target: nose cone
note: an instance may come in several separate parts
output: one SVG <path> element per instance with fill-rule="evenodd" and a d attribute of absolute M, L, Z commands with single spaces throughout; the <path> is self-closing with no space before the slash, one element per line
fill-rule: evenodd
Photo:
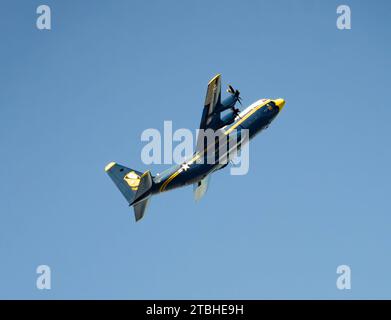
<path fill-rule="evenodd" d="M 279 109 L 280 112 L 283 108 L 285 104 L 285 100 L 281 98 L 274 100 L 275 103 Z"/>

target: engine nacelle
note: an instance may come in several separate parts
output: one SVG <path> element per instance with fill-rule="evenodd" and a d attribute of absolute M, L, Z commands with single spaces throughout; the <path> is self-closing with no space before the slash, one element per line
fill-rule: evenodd
<path fill-rule="evenodd" d="M 223 113 L 221 117 L 221 122 L 222 120 L 223 126 L 224 126 L 228 125 L 234 122 L 235 120 L 236 115 L 234 111 L 231 109 L 229 109 Z"/>
<path fill-rule="evenodd" d="M 234 107 L 237 101 L 238 101 L 238 97 L 234 96 L 235 95 L 231 95 L 229 96 L 225 99 L 224 100 L 222 103 L 222 107 L 225 109 Z"/>

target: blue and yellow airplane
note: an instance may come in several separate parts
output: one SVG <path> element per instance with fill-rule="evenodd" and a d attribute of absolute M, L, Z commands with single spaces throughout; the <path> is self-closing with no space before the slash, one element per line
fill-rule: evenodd
<path fill-rule="evenodd" d="M 136 222 L 143 217 L 151 195 L 193 184 L 195 199 L 199 200 L 207 190 L 209 179 L 212 173 L 225 167 L 228 163 L 223 161 L 210 162 L 205 160 L 206 150 L 217 148 L 215 138 L 210 144 L 205 144 L 205 139 L 199 135 L 196 150 L 192 157 L 181 164 L 175 165 L 167 170 L 153 177 L 149 170 L 143 173 L 112 162 L 106 166 L 105 170 L 131 206 L 133 205 Z M 255 102 L 242 111 L 235 107 L 237 103 L 241 104 L 240 92 L 229 86 L 227 92 L 231 94 L 221 102 L 221 76 L 219 73 L 209 82 L 200 125 L 200 129 L 218 131 L 229 140 L 235 140 L 237 149 L 240 149 L 240 137 L 243 129 L 247 129 L 249 140 L 258 133 L 269 126 L 285 105 L 284 99 L 262 99 Z M 230 155 L 224 154 L 218 154 L 219 159 L 225 156 L 228 160 Z M 228 153 L 232 149 L 226 148 Z"/>

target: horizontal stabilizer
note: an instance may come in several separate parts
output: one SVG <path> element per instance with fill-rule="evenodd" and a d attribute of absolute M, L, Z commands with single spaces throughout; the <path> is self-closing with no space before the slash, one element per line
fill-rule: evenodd
<path fill-rule="evenodd" d="M 140 220 L 143 217 L 151 195 L 151 192 L 153 184 L 153 180 L 150 171 L 146 171 L 141 177 L 137 192 L 134 199 L 133 203 L 135 216 L 136 221 Z"/>
<path fill-rule="evenodd" d="M 134 210 L 135 218 L 136 222 L 143 218 L 144 214 L 149 202 L 150 198 L 147 198 L 139 202 L 134 205 Z"/>
<path fill-rule="evenodd" d="M 152 177 L 150 171 L 147 171 L 141 176 L 140 181 L 136 194 L 133 202 L 132 205 L 139 202 L 144 199 L 150 196 L 151 190 L 153 183 Z"/>

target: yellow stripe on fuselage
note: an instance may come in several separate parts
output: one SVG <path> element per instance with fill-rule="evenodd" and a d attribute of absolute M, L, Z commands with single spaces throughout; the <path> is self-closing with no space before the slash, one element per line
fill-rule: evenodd
<path fill-rule="evenodd" d="M 242 123 L 257 111 L 267 104 L 267 103 L 271 101 L 269 99 L 264 101 L 265 102 L 255 107 L 251 110 L 225 131 L 224 132 L 225 135 L 227 135 L 233 131 L 235 129 Z M 160 188 L 160 192 L 163 192 L 169 183 L 177 176 L 182 172 L 181 168 L 175 172 L 164 182 Z M 207 147 L 201 152 L 196 155 L 190 160 L 186 163 L 191 164 L 197 160 L 210 148 L 214 146 L 214 144 L 211 144 L 211 145 Z"/>
<path fill-rule="evenodd" d="M 160 188 L 160 192 L 164 191 L 164 190 L 168 184 L 169 183 L 178 175 L 180 175 L 178 174 L 182 171 L 177 170 L 179 171 L 174 172 L 162 185 Z"/>
<path fill-rule="evenodd" d="M 265 100 L 264 103 L 255 107 L 246 114 L 238 121 L 232 125 L 229 129 L 228 129 L 223 133 L 226 135 L 230 133 L 235 129 L 242 123 L 258 110 L 267 104 L 271 100 Z"/>

